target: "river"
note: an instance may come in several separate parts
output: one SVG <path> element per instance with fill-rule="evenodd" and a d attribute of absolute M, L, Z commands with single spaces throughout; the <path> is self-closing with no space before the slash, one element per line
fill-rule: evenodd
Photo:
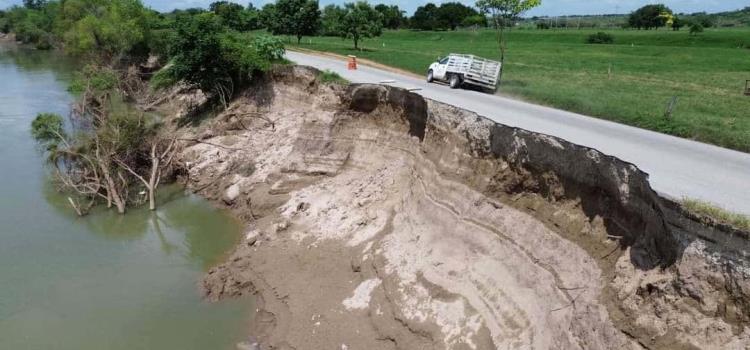
<path fill-rule="evenodd" d="M 95 350 L 176 349 L 232 349 L 245 335 L 253 305 L 250 299 L 211 304 L 201 300 L 198 287 L 201 276 L 209 267 L 219 262 L 238 240 L 241 227 L 231 216 L 174 186 L 166 187 L 160 197 L 160 208 L 155 212 L 137 208 L 122 216 L 110 211 L 98 210 L 88 217 L 78 218 L 50 183 L 43 165 L 43 155 L 30 136 L 30 123 L 38 112 L 54 112 L 67 116 L 72 98 L 66 91 L 73 67 L 70 61 L 58 53 L 30 50 L 0 45 L 0 349 L 16 350 L 27 349 Z"/>

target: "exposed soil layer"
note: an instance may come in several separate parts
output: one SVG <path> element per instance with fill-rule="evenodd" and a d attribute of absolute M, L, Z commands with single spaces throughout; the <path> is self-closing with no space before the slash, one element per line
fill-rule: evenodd
<path fill-rule="evenodd" d="M 186 139 L 196 139 L 181 152 L 189 186 L 204 196 L 229 207 L 248 224 L 247 237 L 226 263 L 211 270 L 202 284 L 207 298 L 214 300 L 256 293 L 261 308 L 251 332 L 259 344 L 239 344 L 244 349 L 745 349 L 750 345 L 747 234 L 723 226 L 707 226 L 674 203 L 661 198 L 649 187 L 648 176 L 633 165 L 563 140 L 501 125 L 470 112 L 420 97 L 407 91 L 376 85 L 320 85 L 316 69 L 288 66 L 273 71 L 247 91 L 219 116 L 203 120 L 187 114 L 188 107 L 206 100 L 201 94 L 180 95 L 164 106 L 177 126 L 191 120 L 193 126 L 175 128 Z"/>

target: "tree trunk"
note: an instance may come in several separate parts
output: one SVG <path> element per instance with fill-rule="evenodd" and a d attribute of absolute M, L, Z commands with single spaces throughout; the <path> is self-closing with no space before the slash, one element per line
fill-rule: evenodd
<path fill-rule="evenodd" d="M 501 24 L 497 16 L 495 16 L 495 23 L 498 30 L 498 42 L 500 53 L 500 61 L 501 65 L 499 74 L 498 79 L 498 85 L 502 85 L 502 80 L 503 74 L 505 67 L 504 63 L 506 46 L 505 48 L 504 27 L 504 22 Z"/>
<path fill-rule="evenodd" d="M 152 163 L 151 175 L 149 179 L 148 187 L 149 205 L 149 209 L 152 211 L 156 209 L 155 198 L 155 192 L 158 185 L 158 181 L 160 168 L 160 159 L 156 151 L 156 144 L 154 144 L 151 151 Z"/>
<path fill-rule="evenodd" d="M 358 38 L 354 37 L 354 46 L 355 50 L 359 50 L 358 43 Z"/>
<path fill-rule="evenodd" d="M 301 42 L 302 36 L 300 35 L 298 35 L 297 38 L 298 39 L 297 44 L 299 45 Z"/>
<path fill-rule="evenodd" d="M 108 193 L 108 198 L 110 198 L 116 207 L 119 214 L 125 214 L 125 201 L 121 197 L 118 191 L 117 185 L 111 175 L 107 166 L 99 159 L 98 161 L 104 177 L 105 177 L 107 191 Z"/>

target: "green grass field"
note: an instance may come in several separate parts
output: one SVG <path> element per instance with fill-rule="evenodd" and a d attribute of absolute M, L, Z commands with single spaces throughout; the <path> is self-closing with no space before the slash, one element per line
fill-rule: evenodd
<path fill-rule="evenodd" d="M 615 37 L 615 45 L 585 45 L 585 38 L 595 30 L 561 30 L 557 31 L 517 30 L 510 32 L 504 79 L 498 93 L 538 103 L 743 151 L 750 152 L 750 96 L 743 96 L 745 80 L 750 79 L 750 28 L 709 30 L 697 36 L 691 36 L 686 32 L 609 30 Z M 354 51 L 351 41 L 333 37 L 304 38 L 301 48 L 345 54 L 351 54 L 424 75 L 427 68 L 436 58 L 452 52 L 474 54 L 489 58 L 499 58 L 495 35 L 493 31 L 418 32 L 402 30 L 385 32 L 383 36 L 364 42 L 365 51 Z M 665 117 L 666 106 L 674 95 L 678 100 L 671 119 Z"/>

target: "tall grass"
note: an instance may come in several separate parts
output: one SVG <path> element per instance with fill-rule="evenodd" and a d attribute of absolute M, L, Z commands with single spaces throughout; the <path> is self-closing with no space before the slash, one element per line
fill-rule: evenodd
<path fill-rule="evenodd" d="M 692 199 L 686 198 L 682 200 L 684 208 L 693 213 L 710 218 L 718 222 L 732 226 L 743 230 L 750 231 L 750 217 L 740 214 L 734 213 L 710 203 Z"/>

